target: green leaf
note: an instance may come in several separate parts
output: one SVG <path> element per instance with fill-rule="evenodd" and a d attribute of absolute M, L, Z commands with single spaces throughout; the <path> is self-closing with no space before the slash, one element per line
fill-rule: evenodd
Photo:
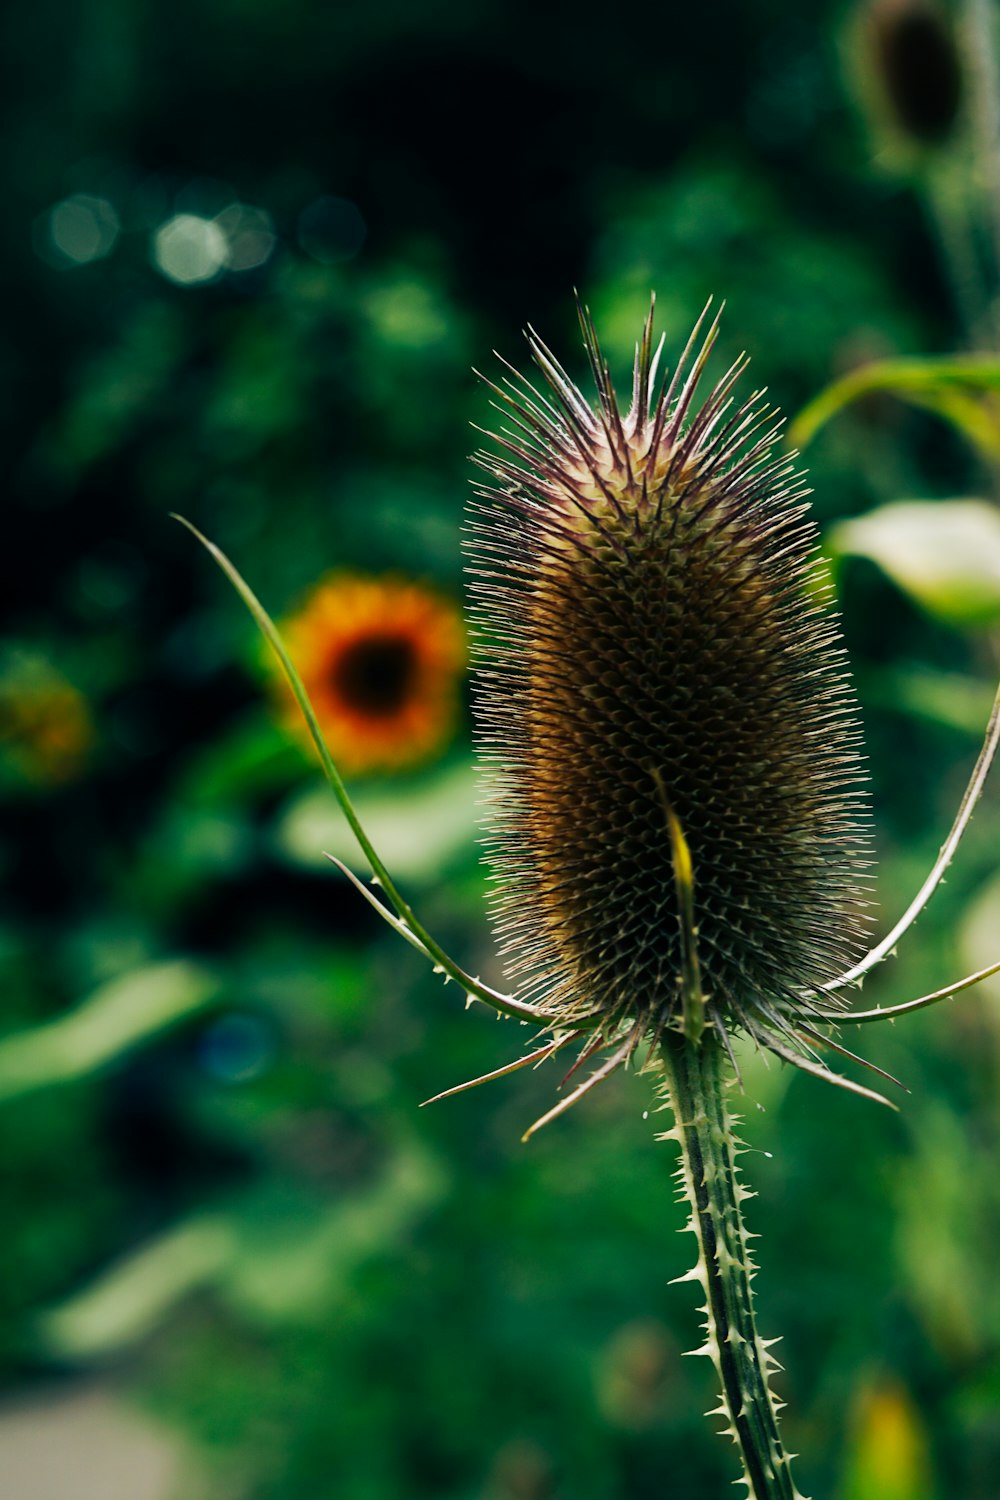
<path fill-rule="evenodd" d="M 0 1044 L 0 1103 L 42 1088 L 86 1077 L 128 1050 L 142 1044 L 160 1032 L 214 1003 L 219 993 L 219 980 L 207 970 L 185 960 L 146 965 L 100 987 L 79 1007 L 58 1020 L 5 1038 Z"/>
<path fill-rule="evenodd" d="M 240 1219 L 234 1259 L 222 1288 L 227 1299 L 256 1323 L 311 1323 L 320 1308 L 326 1310 L 350 1296 L 357 1269 L 390 1253 L 427 1211 L 445 1195 L 449 1187 L 448 1172 L 436 1155 L 415 1141 L 401 1142 L 389 1157 L 379 1178 L 329 1205 L 304 1205 L 304 1212 L 282 1214 L 280 1200 L 270 1201 L 264 1196 Z"/>
<path fill-rule="evenodd" d="M 61 1356 L 76 1359 L 106 1356 L 128 1346 L 153 1331 L 181 1299 L 215 1282 L 235 1255 L 235 1237 L 233 1225 L 224 1214 L 210 1214 L 177 1225 L 110 1268 L 91 1285 L 43 1317 L 40 1328 L 46 1345 Z"/>
<path fill-rule="evenodd" d="M 222 801 L 240 801 L 272 792 L 276 788 L 283 789 L 300 777 L 310 763 L 303 749 L 287 732 L 259 711 L 255 711 L 232 729 L 229 734 L 203 749 L 185 772 L 183 783 L 184 802 L 214 803 Z"/>
<path fill-rule="evenodd" d="M 1000 359 L 981 356 L 958 356 L 946 358 L 915 358 L 880 361 L 867 364 L 830 384 L 801 410 L 788 429 L 788 445 L 803 450 L 826 424 L 847 405 L 875 392 L 892 394 L 905 401 L 934 410 L 993 458 L 1000 454 L 1000 425 L 995 415 L 973 399 L 977 394 L 1000 390 Z"/>
<path fill-rule="evenodd" d="M 958 499 L 942 501 L 897 501 L 835 526 L 826 536 L 827 549 L 834 554 L 865 556 L 878 564 L 899 587 L 937 619 L 958 627 L 991 625 L 1000 619 L 1000 513 L 985 500 Z"/>
<path fill-rule="evenodd" d="M 982 736 L 982 725 L 988 720 L 994 694 L 992 684 L 962 674 L 894 666 L 890 669 L 866 675 L 864 696 L 868 703 L 915 715 L 970 735 L 978 739 Z"/>
<path fill-rule="evenodd" d="M 122 1351 L 156 1330 L 186 1298 L 201 1290 L 216 1294 L 256 1324 L 306 1323 L 350 1296 L 355 1275 L 367 1263 L 387 1254 L 448 1190 L 448 1175 L 436 1156 L 414 1142 L 404 1142 L 391 1154 L 379 1178 L 332 1204 L 266 1185 L 248 1192 L 223 1211 L 198 1214 L 170 1228 L 105 1269 L 92 1283 L 43 1315 L 38 1326 L 45 1346 L 63 1357 L 98 1360 Z"/>
<path fill-rule="evenodd" d="M 409 780 L 362 787 L 353 794 L 354 806 L 370 837 L 398 878 L 431 878 L 458 855 L 469 851 L 474 835 L 476 786 L 473 767 L 465 762 L 445 766 L 417 784 Z M 281 850 L 295 862 L 317 868 L 324 866 L 327 853 L 352 866 L 357 864 L 356 844 L 349 828 L 324 788 L 310 788 L 292 799 L 276 833 Z"/>

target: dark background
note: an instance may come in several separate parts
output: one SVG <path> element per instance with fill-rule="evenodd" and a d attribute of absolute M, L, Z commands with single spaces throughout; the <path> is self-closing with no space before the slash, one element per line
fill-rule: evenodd
<path fill-rule="evenodd" d="M 12 1400 L 54 1401 L 93 1381 L 166 1420 L 192 1455 L 182 1492 L 256 1500 L 432 1496 L 578 1500 L 727 1494 L 734 1460 L 705 1424 L 712 1375 L 679 1353 L 699 1342 L 690 1290 L 666 1285 L 690 1263 L 647 1078 L 621 1077 L 524 1149 L 519 1134 L 551 1096 L 547 1069 L 417 1113 L 422 1098 L 509 1058 L 523 1038 L 460 1006 L 318 857 L 339 826 L 309 761 L 272 711 L 252 623 L 170 511 L 183 511 L 225 548 L 280 617 L 331 567 L 407 574 L 458 597 L 470 429 L 490 414 L 469 367 L 522 356 L 519 331 L 528 320 L 580 371 L 572 288 L 589 301 L 615 369 L 623 374 L 652 289 L 673 358 L 709 294 L 728 299 L 717 366 L 747 347 L 756 381 L 789 413 L 863 358 L 992 348 L 988 319 L 970 316 L 963 242 L 990 290 L 990 253 L 964 73 L 957 118 L 915 140 L 879 95 L 877 56 L 859 11 L 753 0 L 737 6 L 314 5 L 226 0 L 156 7 L 136 0 L 46 1 L 5 14 L 1 233 L 7 297 L 0 355 L 6 481 L 0 710 L 3 1025 L 0 1373 Z M 993 1499 L 1000 1484 L 1000 1309 L 993 1268 L 1000 1225 L 997 1001 L 985 992 L 860 1041 L 913 1089 L 897 1116 L 748 1058 L 747 1133 L 763 1332 L 783 1332 L 787 1434 L 806 1493 L 855 1500 Z M 870 559 L 841 557 L 836 576 L 865 718 L 879 837 L 882 921 L 894 919 L 937 852 L 970 767 L 992 695 L 991 615 L 964 629 Z M 389 862 L 453 952 L 498 980 L 485 926 L 466 724 L 441 758 L 411 774 L 359 779 L 359 799 L 389 831 Z M 822 527 L 901 499 L 993 498 L 994 468 L 939 419 L 878 397 L 837 418 L 808 453 Z M 1000 955 L 997 795 L 989 793 L 946 890 L 864 999 L 905 999 Z M 162 230 L 181 213 L 211 269 L 184 281 L 164 258 Z M 227 269 L 221 226 L 258 234 L 259 264 Z M 92 1032 L 43 1030 L 82 1004 L 97 1007 Z M 126 983 L 117 1011 L 103 986 Z"/>

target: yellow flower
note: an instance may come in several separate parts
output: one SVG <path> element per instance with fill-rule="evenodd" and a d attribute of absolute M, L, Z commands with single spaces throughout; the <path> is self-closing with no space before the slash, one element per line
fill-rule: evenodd
<path fill-rule="evenodd" d="M 853 1446 L 843 1489 L 845 1500 L 920 1500 L 934 1491 L 927 1434 L 919 1412 L 904 1387 L 894 1379 L 884 1379 L 864 1390 L 857 1405 Z"/>
<path fill-rule="evenodd" d="M 454 605 L 423 586 L 396 578 L 375 578 L 333 573 L 319 583 L 298 612 L 284 623 L 286 639 L 334 757 L 348 773 L 400 770 L 427 759 L 444 746 L 456 723 L 459 681 L 467 655 L 460 613 Z"/>

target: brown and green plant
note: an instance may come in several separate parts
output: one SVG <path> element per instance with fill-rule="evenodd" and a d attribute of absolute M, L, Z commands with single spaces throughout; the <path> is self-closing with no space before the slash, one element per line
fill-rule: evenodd
<path fill-rule="evenodd" d="M 480 750 L 491 779 L 487 855 L 495 882 L 494 921 L 515 992 L 502 993 L 468 974 L 422 926 L 365 833 L 331 756 L 301 678 L 272 620 L 229 560 L 196 531 L 233 583 L 277 654 L 312 735 L 327 778 L 372 870 L 380 895 L 335 861 L 386 921 L 468 997 L 538 1028 L 531 1050 L 438 1098 L 577 1048 L 564 1084 L 591 1060 L 595 1067 L 524 1133 L 527 1139 L 615 1071 L 641 1060 L 674 1117 L 671 1130 L 699 1255 L 684 1276 L 702 1286 L 705 1343 L 722 1385 L 718 1413 L 739 1450 L 743 1479 L 753 1500 L 797 1500 L 770 1382 L 775 1363 L 756 1327 L 737 1138 L 727 1092 L 739 1075 L 737 1038 L 867 1099 L 888 1103 L 882 1094 L 830 1068 L 825 1051 L 862 1063 L 838 1039 L 842 1027 L 901 1016 L 961 991 L 1000 969 L 1000 963 L 902 1005 L 850 1011 L 843 995 L 888 955 L 932 897 L 964 833 L 1000 740 L 1000 693 L 954 825 L 917 896 L 887 936 L 865 952 L 869 835 L 856 709 L 840 633 L 817 579 L 817 534 L 793 460 L 776 448 L 781 423 L 758 391 L 739 403 L 732 394 L 747 362 L 739 359 L 698 407 L 695 399 L 719 326 L 704 313 L 672 373 L 661 377 L 650 312 L 636 349 L 631 405 L 622 411 L 588 313 L 581 307 L 581 324 L 599 401 L 592 407 L 533 331 L 527 340 L 542 382 L 536 387 L 508 366 L 492 389 L 505 421 L 498 454 L 478 455 L 487 477 L 472 513 L 470 550 Z"/>

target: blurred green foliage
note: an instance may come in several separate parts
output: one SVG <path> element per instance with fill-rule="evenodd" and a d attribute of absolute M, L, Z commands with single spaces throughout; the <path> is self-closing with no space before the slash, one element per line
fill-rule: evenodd
<path fill-rule="evenodd" d="M 728 1493 L 730 1457 L 705 1428 L 711 1373 L 679 1355 L 697 1341 L 693 1298 L 667 1283 L 690 1263 L 646 1080 L 620 1078 L 525 1149 L 517 1141 L 559 1078 L 551 1066 L 419 1112 L 428 1095 L 513 1057 L 523 1034 L 464 1008 L 376 920 L 320 853 L 352 854 L 307 756 L 271 714 L 252 625 L 169 511 L 182 510 L 226 549 L 279 617 L 331 566 L 403 573 L 458 595 L 469 425 L 490 415 L 468 367 L 517 352 L 526 319 L 578 369 L 570 287 L 579 284 L 622 374 L 651 288 L 672 355 L 710 293 L 728 299 L 717 366 L 747 347 L 754 375 L 790 413 L 862 361 L 990 349 L 970 326 L 959 241 L 971 190 L 968 132 L 897 171 L 851 89 L 858 33 L 840 8 L 758 0 L 712 12 L 648 6 L 628 17 L 564 6 L 351 6 L 42 2 L 4 16 L 5 55 L 19 64 L 1 98 L 11 144 L 0 160 L 10 317 L 0 365 L 9 470 L 0 719 L 2 1257 L 0 1367 L 7 1390 L 98 1371 L 193 1438 L 212 1500 L 441 1500 L 629 1500 Z M 785 1333 L 787 1435 L 808 1494 L 886 1500 L 887 1453 L 897 1500 L 994 1500 L 1000 1486 L 1000 1304 L 993 1267 L 1000 1228 L 1000 999 L 975 994 L 870 1038 L 870 1054 L 913 1089 L 898 1118 L 747 1058 L 747 1172 L 759 1190 L 761 1328 Z M 913 409 L 879 390 L 838 412 L 808 451 L 863 704 L 879 830 L 879 912 L 892 920 L 937 852 L 989 710 L 998 594 L 995 454 L 946 410 Z M 475 971 L 501 982 L 486 931 L 467 725 L 442 760 L 418 773 L 361 782 L 357 800 L 428 925 Z M 870 1004 L 907 998 L 999 955 L 1000 797 L 989 791 L 947 885 L 900 954 L 864 991 Z"/>

